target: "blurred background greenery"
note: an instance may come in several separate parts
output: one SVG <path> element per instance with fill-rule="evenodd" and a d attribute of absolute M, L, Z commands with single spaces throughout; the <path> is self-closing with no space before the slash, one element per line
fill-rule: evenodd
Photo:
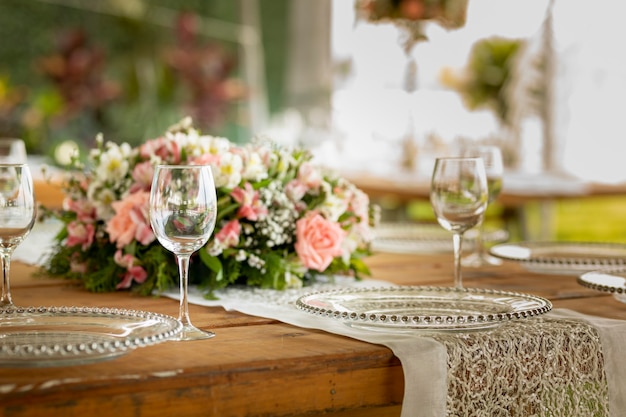
<path fill-rule="evenodd" d="M 83 147 L 90 147 L 97 133 L 102 132 L 107 140 L 135 144 L 161 133 L 167 127 L 187 115 L 195 116 L 193 121 L 204 132 L 227 137 L 234 141 L 246 141 L 251 134 L 248 105 L 251 91 L 242 70 L 240 48 L 241 3 L 229 0 L 100 0 L 96 1 L 48 0 L 3 0 L 0 4 L 0 120 L 0 136 L 23 138 L 30 154 L 51 154 L 60 143 L 72 141 Z M 269 112 L 278 111 L 283 101 L 288 0 L 274 0 L 263 3 L 259 10 L 265 80 Z"/>

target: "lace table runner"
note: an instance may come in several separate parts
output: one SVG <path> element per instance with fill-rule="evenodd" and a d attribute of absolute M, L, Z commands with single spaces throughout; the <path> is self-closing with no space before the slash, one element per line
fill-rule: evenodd
<path fill-rule="evenodd" d="M 447 377 L 448 383 L 446 407 L 447 415 L 471 416 L 482 410 L 483 415 L 496 416 L 565 416 L 572 417 L 609 416 L 608 386 L 604 370 L 604 358 L 598 332 L 593 326 L 580 320 L 541 319 L 506 323 L 496 331 L 467 334 L 441 335 L 431 336 L 446 347 L 448 371 Z"/>
<path fill-rule="evenodd" d="M 389 347 L 401 361 L 405 377 L 405 391 L 401 417 L 484 416 L 550 416 L 555 417 L 626 416 L 626 369 L 620 361 L 621 347 L 626 345 L 626 322 L 588 316 L 567 310 L 555 310 L 542 317 L 505 323 L 494 330 L 481 332 L 437 333 L 381 332 L 355 328 L 337 320 L 315 316 L 296 309 L 295 300 L 306 293 L 346 286 L 369 287 L 392 286 L 387 282 L 368 280 L 357 282 L 341 279 L 337 282 L 318 283 L 312 288 L 278 291 L 247 288 L 229 288 L 218 293 L 219 300 L 207 300 L 194 287 L 190 291 L 190 302 L 199 305 L 218 306 L 248 314 L 277 320 L 300 327 L 318 329 Z M 178 299 L 178 291 L 163 294 Z"/>

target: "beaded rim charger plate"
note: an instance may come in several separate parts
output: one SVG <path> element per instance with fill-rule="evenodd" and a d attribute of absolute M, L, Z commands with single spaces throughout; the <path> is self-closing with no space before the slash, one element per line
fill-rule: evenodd
<path fill-rule="evenodd" d="M 78 365 L 116 358 L 136 348 L 153 345 L 174 338 L 182 331 L 182 324 L 173 317 L 156 313 L 133 310 L 110 308 L 84 307 L 1 307 L 0 312 L 0 366 L 9 367 L 40 367 Z"/>
<path fill-rule="evenodd" d="M 577 278 L 578 283 L 584 286 L 601 292 L 605 292 L 613 294 L 614 298 L 621 302 L 626 303 L 626 268 L 620 268 L 616 269 L 610 269 L 585 272 Z"/>
<path fill-rule="evenodd" d="M 606 267 L 617 267 L 626 266 L 626 245 L 617 243 L 583 242 L 520 242 L 495 245 L 490 249 L 490 253 L 494 256 L 505 260 L 519 262 L 521 266 L 532 272 L 554 274 L 577 275 L 586 272 Z"/>
<path fill-rule="evenodd" d="M 374 251 L 411 254 L 416 253 L 440 253 L 451 252 L 453 248 L 451 233 L 447 231 L 437 224 L 401 222 L 397 223 L 383 223 L 375 228 L 375 238 L 371 245 Z M 503 229 L 487 229 L 483 232 L 483 241 L 490 244 L 500 243 L 506 241 L 510 235 Z M 464 248 L 469 249 L 473 248 L 477 232 L 477 229 L 470 229 L 464 235 Z"/>
<path fill-rule="evenodd" d="M 552 309 L 551 301 L 538 296 L 494 290 L 473 288 L 457 289 L 450 287 L 402 286 L 392 287 L 333 290 L 308 294 L 296 299 L 297 308 L 318 316 L 338 319 L 353 327 L 364 328 L 375 330 L 408 330 L 453 331 L 480 330 L 492 328 L 510 320 L 531 318 L 546 313 Z"/>

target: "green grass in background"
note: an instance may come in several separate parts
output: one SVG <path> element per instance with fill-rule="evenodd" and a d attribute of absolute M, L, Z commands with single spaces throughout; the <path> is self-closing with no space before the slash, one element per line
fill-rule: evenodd
<path fill-rule="evenodd" d="M 486 227 L 499 228 L 506 228 L 510 234 L 510 241 L 535 240 L 613 242 L 626 243 L 626 196 L 597 197 L 580 199 L 571 199 L 548 202 L 534 202 L 526 204 L 523 209 L 513 210 L 507 210 L 497 202 L 487 209 Z M 385 213 L 382 220 L 389 221 L 405 221 L 432 222 L 436 221 L 429 202 L 422 200 L 417 200 L 404 207 L 391 205 L 383 206 Z"/>

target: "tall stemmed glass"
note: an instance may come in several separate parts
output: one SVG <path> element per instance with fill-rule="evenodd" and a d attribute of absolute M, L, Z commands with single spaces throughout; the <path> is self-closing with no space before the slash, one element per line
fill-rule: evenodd
<path fill-rule="evenodd" d="M 476 158 L 450 157 L 452 158 L 437 158 L 434 167 L 431 184 L 430 201 L 437 219 L 441 227 L 453 233 L 454 263 L 454 286 L 458 289 L 463 289 L 461 270 L 462 241 L 464 232 L 480 223 L 486 210 L 488 197 L 487 182 L 483 159 Z"/>
<path fill-rule="evenodd" d="M 2 291 L 0 301 L 0 307 L 9 307 L 14 306 L 10 289 L 10 269 L 11 257 L 15 249 L 31 231 L 36 218 L 36 204 L 34 195 L 32 178 L 28 166 L 24 164 L 0 164 L 0 256 L 3 270 Z"/>
<path fill-rule="evenodd" d="M 217 201 L 215 187 L 210 165 L 160 165 L 155 168 L 150 197 L 150 221 L 158 241 L 168 250 L 174 253 L 178 263 L 180 283 L 180 296 L 179 319 L 183 325 L 183 330 L 177 340 L 197 340 L 213 337 L 215 333 L 197 328 L 190 321 L 188 306 L 188 284 L 189 262 L 191 255 L 206 244 L 215 227 L 217 211 Z"/>
<path fill-rule="evenodd" d="M 502 152 L 499 147 L 491 145 L 478 145 L 468 147 L 463 150 L 461 156 L 466 157 L 479 157 L 483 159 L 487 178 L 488 190 L 488 204 L 492 203 L 496 200 L 500 193 L 502 188 L 503 166 Z M 500 265 L 503 261 L 490 255 L 485 251 L 484 244 L 484 222 L 481 222 L 476 229 L 475 245 L 475 249 L 473 253 L 462 259 L 463 266 L 474 267 L 480 267 L 486 265 Z"/>

